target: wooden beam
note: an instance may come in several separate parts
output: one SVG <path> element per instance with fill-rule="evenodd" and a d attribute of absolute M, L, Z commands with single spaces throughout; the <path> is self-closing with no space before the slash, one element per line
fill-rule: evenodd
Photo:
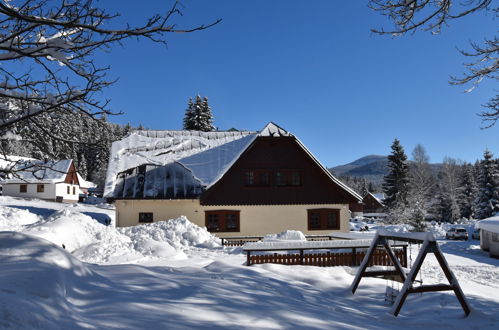
<path fill-rule="evenodd" d="M 371 244 L 363 260 L 351 286 L 351 290 L 352 294 L 355 294 L 355 292 L 361 280 L 370 261 L 379 242 L 379 236 L 377 233 Z"/>
<path fill-rule="evenodd" d="M 446 291 L 450 291 L 454 290 L 454 286 L 450 285 L 442 284 L 438 284 L 434 285 L 424 285 L 416 287 L 410 288 L 408 289 L 408 293 L 418 293 L 429 292 Z"/>
<path fill-rule="evenodd" d="M 398 271 L 392 270 L 394 271 L 385 270 L 381 270 L 383 271 L 366 271 L 363 273 L 363 277 L 371 277 L 384 276 L 399 275 Z"/>
<path fill-rule="evenodd" d="M 400 262 L 395 255 L 388 241 L 389 240 L 383 239 L 383 245 L 385 248 L 391 260 L 395 267 L 395 269 L 402 280 L 405 281 L 406 279 L 406 275 L 402 267 Z"/>
<path fill-rule="evenodd" d="M 463 292 L 457 280 L 452 272 L 449 267 L 439 247 L 436 244 L 436 250 L 434 253 L 436 258 L 444 272 L 449 282 L 453 285 L 453 289 L 458 300 L 462 307 L 467 317 L 470 314 L 471 310 L 466 300 Z"/>

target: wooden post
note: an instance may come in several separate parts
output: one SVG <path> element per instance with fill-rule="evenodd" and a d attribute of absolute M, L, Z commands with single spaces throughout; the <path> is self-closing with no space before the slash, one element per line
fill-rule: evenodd
<path fill-rule="evenodd" d="M 300 265 L 303 265 L 304 263 L 304 252 L 302 248 L 300 251 Z"/>
<path fill-rule="evenodd" d="M 357 261 L 356 254 L 356 248 L 352 248 L 352 266 L 356 266 Z"/>
<path fill-rule="evenodd" d="M 248 249 L 247 254 L 247 266 L 250 266 L 251 264 L 250 252 Z"/>

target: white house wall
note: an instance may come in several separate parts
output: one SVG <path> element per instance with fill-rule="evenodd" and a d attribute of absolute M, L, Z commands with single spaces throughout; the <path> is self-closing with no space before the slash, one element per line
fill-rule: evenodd
<path fill-rule="evenodd" d="M 55 196 L 62 196 L 64 201 L 77 201 L 79 196 L 79 192 L 80 190 L 78 185 L 75 185 L 63 183 L 59 183 L 57 184 L 56 185 L 56 192 Z M 67 194 L 67 187 L 70 187 L 70 194 Z M 73 194 L 73 186 L 75 190 L 75 194 Z"/>
<path fill-rule="evenodd" d="M 300 205 L 274 205 L 210 206 L 200 205 L 199 200 L 116 200 L 115 204 L 116 208 L 117 226 L 121 227 L 138 225 L 139 212 L 153 212 L 153 222 L 172 219 L 185 215 L 190 221 L 205 228 L 205 211 L 214 210 L 240 210 L 240 232 L 217 232 L 216 235 L 220 237 L 235 236 L 259 236 L 271 233 L 277 233 L 287 230 L 298 230 L 308 234 L 327 234 L 336 230 L 308 230 L 308 209 L 329 208 L 340 210 L 340 231 L 349 232 L 349 219 L 350 213 L 347 204 L 322 204 Z"/>
<path fill-rule="evenodd" d="M 44 192 L 37 192 L 37 184 L 33 184 L 27 183 L 27 192 L 23 193 L 20 192 L 20 184 L 3 184 L 2 189 L 3 195 L 17 197 L 30 198 L 47 199 L 51 199 L 51 200 L 55 199 L 55 188 L 56 190 L 55 184 L 44 184 Z"/>
<path fill-rule="evenodd" d="M 27 191 L 24 193 L 20 193 L 20 184 L 4 184 L 2 187 L 3 195 L 8 196 L 27 198 L 35 198 L 49 200 L 55 200 L 57 196 L 62 196 L 63 200 L 69 202 L 74 202 L 78 200 L 79 194 L 79 186 L 64 183 L 50 184 L 44 183 L 44 192 L 37 192 L 37 185 L 39 184 L 26 183 L 27 187 Z M 67 194 L 67 189 L 68 185 L 70 188 L 70 194 Z M 72 194 L 74 186 L 76 194 Z"/>

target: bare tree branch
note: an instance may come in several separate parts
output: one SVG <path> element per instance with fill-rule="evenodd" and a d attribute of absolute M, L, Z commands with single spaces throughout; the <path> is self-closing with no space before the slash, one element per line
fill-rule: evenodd
<path fill-rule="evenodd" d="M 109 101 L 100 101 L 97 95 L 114 82 L 106 77 L 109 67 L 100 67 L 95 64 L 93 57 L 96 50 L 103 50 L 132 37 L 149 39 L 154 42 L 166 44 L 166 34 L 171 33 L 186 33 L 203 30 L 219 23 L 219 19 L 207 25 L 200 25 L 190 28 L 178 28 L 172 21 L 181 14 L 178 0 L 162 15 L 157 14 L 149 18 L 141 26 L 130 26 L 114 29 L 105 27 L 115 26 L 119 14 L 110 14 L 94 6 L 93 0 L 26 0 L 22 1 L 10 0 L 1 0 L 0 5 L 0 99 L 0 128 L 9 127 L 18 122 L 32 118 L 43 112 L 62 111 L 82 112 L 92 117 L 117 114 L 108 109 Z"/>
<path fill-rule="evenodd" d="M 381 29 L 372 29 L 373 33 L 398 36 L 421 29 L 436 34 L 450 21 L 480 11 L 489 11 L 493 17 L 499 17 L 499 8 L 497 2 L 493 4 L 492 0 L 466 0 L 462 2 L 448 0 L 369 0 L 369 7 L 387 17 L 394 25 L 394 29 L 387 30 Z M 470 92 L 485 78 L 497 80 L 499 67 L 499 44 L 498 39 L 495 35 L 492 39 L 486 39 L 483 46 L 471 42 L 471 51 L 459 50 L 462 55 L 474 58 L 473 62 L 465 64 L 467 71 L 462 77 L 452 76 L 450 83 L 454 85 L 472 85 L 464 91 Z M 480 113 L 486 129 L 493 126 L 499 118 L 499 114 L 497 110 L 497 94 L 491 101 L 483 106 L 489 109 Z"/>

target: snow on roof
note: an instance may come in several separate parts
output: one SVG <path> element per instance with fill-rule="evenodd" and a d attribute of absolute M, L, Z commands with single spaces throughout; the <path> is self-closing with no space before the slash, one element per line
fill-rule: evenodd
<path fill-rule="evenodd" d="M 104 197 L 148 198 L 192 198 L 203 191 L 209 188 L 219 180 L 258 136 L 271 137 L 294 136 L 271 121 L 259 133 L 242 131 L 228 132 L 172 131 L 137 131 L 122 140 L 112 143 L 111 153 L 106 180 Z M 359 201 L 363 200 L 359 195 L 332 175 L 297 138 L 298 144 L 332 180 Z"/>
<path fill-rule="evenodd" d="M 276 124 L 272 122 L 270 122 L 260 131 L 258 135 L 261 136 L 273 136 L 271 137 L 278 136 L 292 136 L 292 134 L 291 134 Z"/>
<path fill-rule="evenodd" d="M 384 198 L 384 193 L 378 193 L 374 194 L 369 192 L 372 196 L 373 197 L 381 204 L 383 204 L 383 201 L 385 197 Z"/>
<path fill-rule="evenodd" d="M 495 216 L 485 219 L 478 221 L 476 225 L 475 224 L 475 228 L 481 229 L 496 233 L 499 233 L 499 214 L 496 214 Z"/>
<path fill-rule="evenodd" d="M 14 168 L 18 165 L 27 161 L 37 161 L 36 159 L 32 158 L 10 155 L 0 155 L 0 170 L 9 171 L 9 170 Z"/>
<path fill-rule="evenodd" d="M 94 188 L 98 185 L 90 181 L 84 180 L 78 172 L 77 171 L 77 176 L 80 188 Z"/>
<path fill-rule="evenodd" d="M 67 160 L 51 161 L 41 161 L 37 160 L 18 163 L 15 168 L 15 175 L 4 181 L 4 183 L 56 183 L 64 181 L 72 163 L 72 159 L 65 159 Z"/>
<path fill-rule="evenodd" d="M 170 164 L 174 162 L 248 136 L 256 136 L 256 132 L 240 131 L 209 132 L 193 131 L 155 131 L 147 130 L 145 131 L 135 131 L 123 139 L 112 144 L 104 194 L 105 197 L 113 197 L 117 182 L 118 174 L 127 170 L 146 164 L 160 166 Z"/>

